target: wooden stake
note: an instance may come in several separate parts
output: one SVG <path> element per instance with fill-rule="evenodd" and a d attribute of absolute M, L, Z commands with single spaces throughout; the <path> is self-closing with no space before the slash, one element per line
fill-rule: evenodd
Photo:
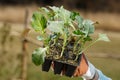
<path fill-rule="evenodd" d="M 26 38 L 28 31 L 28 15 L 29 17 L 28 13 L 29 15 L 28 9 L 26 9 L 25 18 L 25 23 L 23 24 L 25 24 L 23 33 L 22 34 L 22 39 L 23 37 L 22 44 L 22 62 L 21 69 L 22 67 L 21 74 L 21 80 L 27 80 L 27 44 L 28 42 Z M 24 34 L 25 32 L 26 34 Z M 27 33 L 26 32 L 27 30 Z"/>

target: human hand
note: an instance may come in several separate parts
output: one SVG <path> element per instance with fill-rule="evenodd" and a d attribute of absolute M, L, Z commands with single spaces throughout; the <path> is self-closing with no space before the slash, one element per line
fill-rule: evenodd
<path fill-rule="evenodd" d="M 76 76 L 81 76 L 87 72 L 88 68 L 88 64 L 84 54 L 82 54 L 80 65 L 78 66 L 77 67 L 73 76 L 78 77 Z"/>
<path fill-rule="evenodd" d="M 73 76 L 76 77 L 81 76 L 86 73 L 86 72 L 88 69 L 88 64 L 84 54 L 81 54 L 81 58 L 79 66 L 77 66 L 74 72 Z M 65 66 L 62 70 L 61 75 L 65 75 L 66 71 L 66 70 Z M 55 69 L 54 64 L 53 62 L 52 65 L 53 71 Z"/>
<path fill-rule="evenodd" d="M 112 79 L 106 76 L 99 70 L 94 67 L 94 65 L 93 65 L 88 61 L 86 59 L 84 54 L 82 54 L 80 62 L 80 65 L 76 67 L 76 68 L 73 75 L 71 76 L 76 77 L 80 76 L 85 80 L 112 80 Z M 62 70 L 61 75 L 66 75 L 66 69 L 65 66 Z M 54 63 L 52 63 L 52 67 L 54 71 Z"/>

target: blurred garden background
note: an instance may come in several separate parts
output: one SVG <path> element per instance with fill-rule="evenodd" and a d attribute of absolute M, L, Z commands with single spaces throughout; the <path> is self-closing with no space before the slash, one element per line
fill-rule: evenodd
<path fill-rule="evenodd" d="M 106 75 L 110 77 L 114 80 L 120 80 L 120 0 L 0 0 L 0 80 L 79 80 L 80 77 L 76 78 L 69 78 L 64 76 L 54 75 L 51 69 L 48 73 L 46 72 L 42 72 L 41 70 L 41 66 L 36 66 L 32 63 L 31 59 L 31 55 L 33 50 L 41 45 L 41 43 L 40 42 L 36 40 L 36 35 L 38 34 L 33 31 L 30 24 L 31 17 L 34 11 L 38 10 L 39 7 L 48 6 L 59 6 L 63 5 L 66 9 L 74 11 L 78 11 L 84 18 L 99 22 L 100 23 L 96 25 L 96 30 L 94 36 L 93 34 L 94 39 L 98 34 L 99 32 L 107 34 L 111 41 L 112 42 L 99 42 L 97 43 L 86 51 L 85 53 L 89 61 L 93 63 L 93 65 L 102 71 Z M 29 31 L 28 35 L 26 33 Z"/>

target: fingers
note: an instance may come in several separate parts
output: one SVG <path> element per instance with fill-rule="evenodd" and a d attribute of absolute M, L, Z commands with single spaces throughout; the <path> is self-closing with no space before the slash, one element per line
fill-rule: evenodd
<path fill-rule="evenodd" d="M 85 74 L 88 69 L 88 64 L 86 60 L 84 55 L 82 55 L 80 64 L 76 69 L 74 75 L 75 76 L 80 76 L 84 74 Z"/>
<path fill-rule="evenodd" d="M 79 68 L 77 67 L 73 76 L 78 77 L 79 75 Z"/>
<path fill-rule="evenodd" d="M 52 71 L 54 71 L 54 61 L 53 63 L 52 61 L 51 66 Z"/>

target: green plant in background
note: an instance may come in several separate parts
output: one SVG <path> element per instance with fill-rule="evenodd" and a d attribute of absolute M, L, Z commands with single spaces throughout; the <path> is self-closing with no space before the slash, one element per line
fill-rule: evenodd
<path fill-rule="evenodd" d="M 56 47 L 60 48 L 60 54 L 59 54 L 54 58 L 57 59 L 61 59 L 65 53 L 66 47 L 67 46 L 72 42 L 73 42 L 73 44 L 72 53 L 77 56 L 76 57 L 74 60 L 76 60 L 81 53 L 82 53 L 88 48 L 98 41 L 102 40 L 105 41 L 109 41 L 108 36 L 107 38 L 106 34 L 99 34 L 99 37 L 95 40 L 92 39 L 91 34 L 93 34 L 95 30 L 94 26 L 95 22 L 92 21 L 87 19 L 82 18 L 79 13 L 75 12 L 72 12 L 67 10 L 62 7 L 64 6 L 58 7 L 52 6 L 54 7 L 49 6 L 48 8 L 44 7 L 40 8 L 39 11 L 33 13 L 31 24 L 33 29 L 41 34 L 38 37 L 37 35 L 37 39 L 43 42 L 44 43 L 43 47 L 41 47 L 35 50 L 32 55 L 32 61 L 37 65 L 39 65 L 43 63 L 46 56 L 48 56 L 52 54 L 50 51 L 51 47 Z M 86 42 L 92 42 L 86 46 L 85 47 Z M 60 42 L 58 41 L 63 40 Z M 53 56 L 55 56 L 54 54 Z"/>

